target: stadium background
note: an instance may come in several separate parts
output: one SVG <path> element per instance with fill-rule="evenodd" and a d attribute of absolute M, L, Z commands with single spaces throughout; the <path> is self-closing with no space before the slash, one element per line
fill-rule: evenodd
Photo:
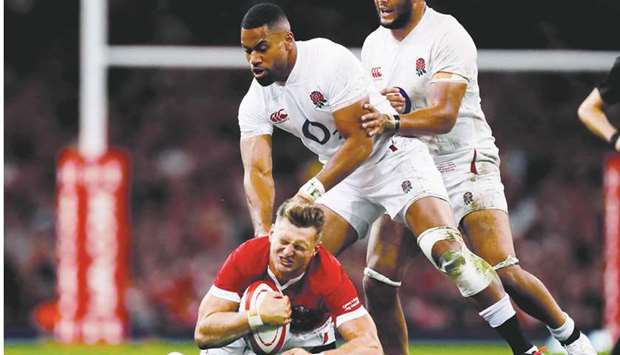
<path fill-rule="evenodd" d="M 109 77 L 109 145 L 124 149 L 131 157 L 131 210 L 130 283 L 127 298 L 132 338 L 156 336 L 190 340 L 198 303 L 228 251 L 253 234 L 243 195 L 236 109 L 252 78 L 248 70 L 233 69 L 111 69 Z M 479 74 L 483 108 L 494 131 L 502 159 L 502 174 L 511 211 L 516 246 L 522 263 L 543 280 L 559 302 L 585 330 L 598 329 L 602 323 L 602 233 L 601 168 L 608 146 L 591 136 L 577 120 L 576 108 L 604 73 L 484 73 Z M 56 158 L 61 149 L 76 143 L 78 129 L 79 1 L 5 0 L 5 180 L 4 327 L 6 340 L 49 336 L 50 308 L 45 306 L 55 298 L 56 274 L 54 212 Z M 563 49 L 620 50 L 620 44 L 610 27 L 620 15 L 620 3 L 613 0 L 591 0 L 587 6 L 573 1 L 511 2 L 429 0 L 432 7 L 453 14 L 469 31 L 480 49 Z M 198 45 L 238 46 L 238 27 L 243 11 L 257 1 L 229 1 L 109 0 L 109 44 Z M 413 338 L 497 339 L 474 311 L 423 257 L 414 258 L 401 294 Z M 377 26 L 372 1 L 278 1 L 289 15 L 297 38 L 326 37 L 351 47 L 360 47 L 366 34 Z M 280 131 L 274 137 L 274 173 L 277 189 L 276 204 L 294 193 L 314 161 L 312 156 L 293 138 Z M 359 243 L 341 258 L 358 286 L 365 258 L 365 244 Z M 524 328 L 536 339 L 548 336 L 541 324 L 523 315 Z M 620 117 L 618 108 L 610 116 Z"/>

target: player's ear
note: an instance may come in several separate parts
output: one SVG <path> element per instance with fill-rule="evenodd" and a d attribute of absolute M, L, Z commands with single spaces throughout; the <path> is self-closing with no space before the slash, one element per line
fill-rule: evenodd
<path fill-rule="evenodd" d="M 294 36 L 292 32 L 287 32 L 284 36 L 284 43 L 286 47 L 286 49 L 290 51 L 294 46 L 295 41 Z"/>
<path fill-rule="evenodd" d="M 320 246 L 322 242 L 320 239 L 316 244 L 313 251 L 313 256 L 317 254 L 319 250 L 319 246 Z"/>

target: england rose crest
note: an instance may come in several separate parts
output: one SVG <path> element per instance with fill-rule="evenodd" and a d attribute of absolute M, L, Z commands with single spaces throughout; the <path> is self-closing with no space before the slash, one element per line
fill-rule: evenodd
<path fill-rule="evenodd" d="M 470 192 L 465 192 L 463 196 L 463 198 L 465 205 L 468 205 L 472 203 L 473 201 L 473 194 Z"/>
<path fill-rule="evenodd" d="M 422 58 L 418 58 L 416 61 L 416 72 L 418 76 L 422 76 L 422 75 L 426 74 L 426 64 L 424 59 Z"/>
<path fill-rule="evenodd" d="M 412 185 L 410 181 L 408 180 L 406 180 L 401 183 L 401 187 L 403 191 L 403 192 L 408 193 L 412 189 Z"/>
<path fill-rule="evenodd" d="M 310 94 L 310 98 L 312 102 L 315 106 L 317 108 L 321 108 L 325 106 L 327 102 L 327 101 L 322 93 L 318 91 L 314 91 Z"/>

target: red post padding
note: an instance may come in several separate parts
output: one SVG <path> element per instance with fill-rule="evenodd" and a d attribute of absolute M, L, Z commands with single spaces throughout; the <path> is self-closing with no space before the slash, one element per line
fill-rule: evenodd
<path fill-rule="evenodd" d="M 604 291 L 605 306 L 604 315 L 605 327 L 610 333 L 613 339 L 617 339 L 620 334 L 620 154 L 612 154 L 607 157 L 604 169 L 605 228 L 605 252 Z"/>
<path fill-rule="evenodd" d="M 68 148 L 61 153 L 57 165 L 56 223 L 58 268 L 57 273 L 57 285 L 59 318 L 54 327 L 55 337 L 62 342 L 82 342 L 87 343 L 104 342 L 113 344 L 122 342 L 127 336 L 127 313 L 124 306 L 128 271 L 127 259 L 128 253 L 128 199 L 129 181 L 128 158 L 125 153 L 112 149 L 95 160 L 86 160 L 76 149 Z"/>

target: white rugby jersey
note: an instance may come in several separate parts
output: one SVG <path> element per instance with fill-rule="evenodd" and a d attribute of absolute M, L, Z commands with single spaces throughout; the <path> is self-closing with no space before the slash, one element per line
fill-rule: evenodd
<path fill-rule="evenodd" d="M 300 138 L 304 145 L 317 155 L 322 163 L 326 163 L 337 151 L 345 140 L 340 135 L 336 128 L 332 113 L 368 96 L 372 104 L 377 105 L 382 111 L 389 110 L 396 113 L 374 87 L 358 59 L 346 48 L 327 39 L 318 38 L 306 41 L 297 41 L 297 56 L 295 65 L 284 85 L 274 83 L 264 88 L 254 78 L 247 93 L 240 104 L 238 118 L 242 138 L 265 134 L 272 134 L 274 125 Z M 388 147 L 390 138 L 383 136 L 375 139 L 371 156 L 356 170 L 355 174 L 377 161 L 384 155 Z"/>
<path fill-rule="evenodd" d="M 401 41 L 397 41 L 387 28 L 379 27 L 366 38 L 362 50 L 362 62 L 378 90 L 388 87 L 398 87 L 405 91 L 410 99 L 410 107 L 404 108 L 409 111 L 426 107 L 430 105 L 427 99 L 427 94 L 432 76 L 439 71 L 455 73 L 467 79 L 468 84 L 455 125 L 449 133 L 441 135 L 421 137 L 428 145 L 431 153 L 437 162 L 441 156 L 466 149 L 476 149 L 497 151 L 491 131 L 480 105 L 480 98 L 477 77 L 477 51 L 472 38 L 454 17 L 437 12 L 427 6 L 423 17 L 416 27 Z"/>

